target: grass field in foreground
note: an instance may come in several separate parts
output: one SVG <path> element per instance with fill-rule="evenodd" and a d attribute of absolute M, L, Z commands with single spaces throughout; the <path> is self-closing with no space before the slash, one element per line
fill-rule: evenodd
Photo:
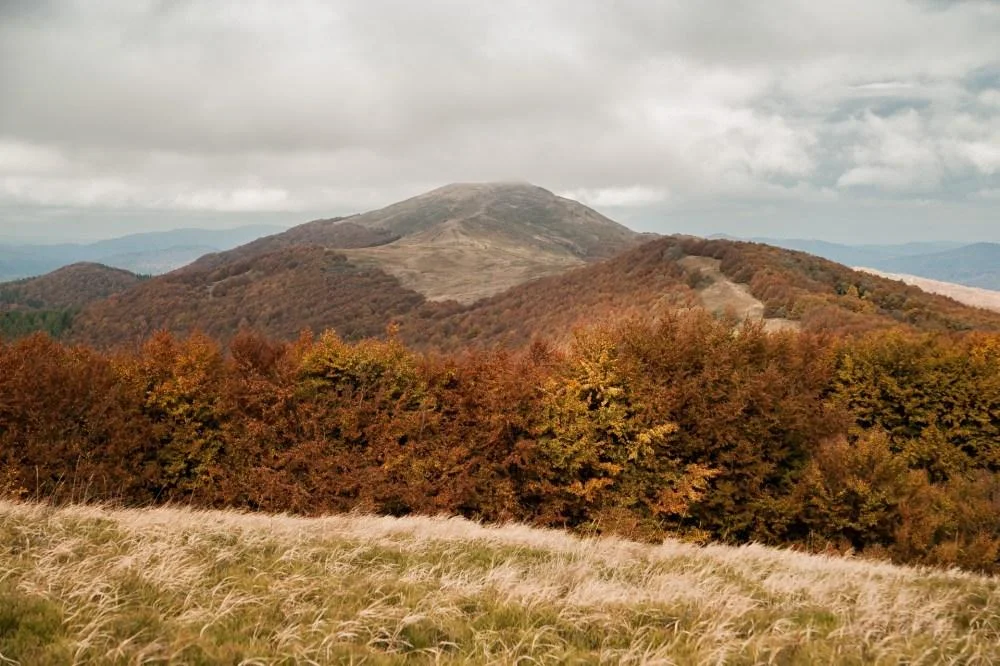
<path fill-rule="evenodd" d="M 24 666 L 77 663 L 118 664 L 163 663 L 220 664 L 432 663 L 837 664 L 1000 663 L 1000 580 L 963 573 L 899 567 L 866 561 L 813 556 L 761 547 L 700 547 L 672 541 L 648 546 L 612 539 L 586 539 L 522 526 L 486 527 L 458 519 L 343 516 L 316 519 L 175 509 L 118 510 L 89 507 L 58 507 L 0 502 L 0 663 L 21 662 Z"/>

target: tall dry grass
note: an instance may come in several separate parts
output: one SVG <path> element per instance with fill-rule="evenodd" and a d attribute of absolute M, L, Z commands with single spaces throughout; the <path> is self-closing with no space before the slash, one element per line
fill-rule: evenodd
<path fill-rule="evenodd" d="M 589 539 L 516 525 L 486 527 L 458 519 L 339 516 L 316 519 L 165 508 L 135 510 L 0 503 L 0 663 L 190 664 L 471 663 L 524 664 L 562 663 L 653 664 L 861 664 L 1000 663 L 1000 580 L 961 572 L 899 567 L 877 562 L 816 556 L 760 547 L 695 546 L 672 540 L 655 547 L 613 539 Z"/>

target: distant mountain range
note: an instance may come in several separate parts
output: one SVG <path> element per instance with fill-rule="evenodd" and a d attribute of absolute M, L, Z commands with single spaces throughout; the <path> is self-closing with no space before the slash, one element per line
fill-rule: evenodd
<path fill-rule="evenodd" d="M 907 274 L 939 281 L 992 290 L 1000 290 L 1000 243 L 981 243 L 967 244 L 952 242 L 909 243 L 894 245 L 847 245 L 815 240 L 769 238 L 757 237 L 745 240 L 802 251 L 850 266 L 862 266 L 893 274 Z"/>
<path fill-rule="evenodd" d="M 930 279 L 907 274 L 890 273 L 868 268 L 860 268 L 859 270 L 873 273 L 894 280 L 898 280 L 910 285 L 916 286 L 927 292 L 946 296 L 967 305 L 1000 312 L 1000 291 L 967 286 L 949 282 Z"/>
<path fill-rule="evenodd" d="M 41 275 L 61 267 L 82 262 L 93 262 L 142 274 L 161 274 L 185 265 L 208 253 L 230 249 L 264 236 L 284 231 L 283 227 L 268 225 L 248 225 L 225 230 L 189 229 L 134 234 L 87 244 L 55 244 L 51 245 L 0 243 L 0 281 L 4 281 Z"/>
<path fill-rule="evenodd" d="M 948 250 L 907 257 L 896 257 L 879 262 L 873 267 L 889 272 L 910 274 L 941 281 L 957 283 L 968 286 L 994 290 L 1000 290 L 1000 243 L 977 243 Z"/>

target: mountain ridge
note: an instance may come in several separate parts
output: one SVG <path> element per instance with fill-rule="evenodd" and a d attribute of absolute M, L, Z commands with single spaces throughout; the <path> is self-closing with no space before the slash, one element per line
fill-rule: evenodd
<path fill-rule="evenodd" d="M 578 203 L 557 196 L 540 187 L 523 184 L 478 184 L 451 184 L 377 210 L 345 217 L 315 220 L 221 253 L 208 254 L 189 265 L 153 279 L 131 291 L 84 308 L 75 327 L 80 340 L 103 343 L 134 339 L 160 328 L 191 330 L 196 324 L 212 334 L 224 336 L 243 326 L 260 328 L 271 334 L 286 337 L 305 327 L 338 329 L 348 336 L 379 335 L 393 318 L 443 316 L 455 310 L 458 301 L 468 304 L 523 283 L 596 261 L 638 244 L 645 237 Z"/>
<path fill-rule="evenodd" d="M 381 270 L 399 279 L 402 286 L 420 293 L 433 302 L 454 300 L 466 304 L 503 291 L 518 284 L 609 257 L 649 239 L 649 234 L 640 234 L 575 201 L 558 196 L 541 187 L 523 183 L 452 183 L 379 209 L 349 216 L 311 221 L 233 249 L 199 258 L 193 265 L 217 267 L 231 260 L 258 256 L 286 247 L 313 244 L 340 251 L 360 266 Z"/>
<path fill-rule="evenodd" d="M 71 339 L 104 347 L 134 341 L 163 328 L 183 335 L 198 329 L 224 340 L 243 328 L 275 338 L 291 339 L 304 329 L 335 329 L 348 340 L 382 335 L 390 324 L 399 324 L 402 338 L 414 347 L 446 351 L 471 346 L 521 346 L 538 337 L 560 342 L 576 328 L 606 319 L 667 317 L 677 310 L 698 307 L 783 328 L 823 331 L 861 332 L 900 324 L 926 330 L 1000 330 L 1000 316 L 801 252 L 752 243 L 673 236 L 651 240 L 583 206 L 536 187 L 519 184 L 454 184 L 375 211 L 346 217 L 315 220 L 227 251 L 204 256 L 190 265 L 133 286 L 110 297 L 86 304 L 73 322 Z"/>
<path fill-rule="evenodd" d="M 910 257 L 902 257 L 884 261 L 873 267 L 887 272 L 909 274 L 930 279 L 961 284 L 967 286 L 1000 291 L 1000 243 L 979 242 L 948 250 Z"/>

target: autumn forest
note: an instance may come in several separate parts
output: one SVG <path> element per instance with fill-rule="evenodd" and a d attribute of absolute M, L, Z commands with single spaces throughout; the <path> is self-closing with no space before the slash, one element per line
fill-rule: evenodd
<path fill-rule="evenodd" d="M 330 332 L 285 343 L 244 332 L 223 344 L 200 334 L 180 338 L 163 331 L 132 350 L 104 351 L 59 342 L 41 333 L 0 345 L 0 492 L 12 497 L 150 505 L 160 503 L 308 514 L 361 510 L 392 514 L 457 514 L 484 521 L 516 521 L 653 540 L 672 532 L 694 541 L 760 542 L 816 551 L 854 552 L 906 561 L 998 571 L 1000 543 L 1000 334 L 886 329 L 851 336 L 817 332 L 766 333 L 759 324 L 737 322 L 695 310 L 659 318 L 577 329 L 570 345 L 556 347 L 539 340 L 521 350 L 467 351 L 449 355 L 408 350 L 392 327 L 386 338 L 347 342 Z"/>

